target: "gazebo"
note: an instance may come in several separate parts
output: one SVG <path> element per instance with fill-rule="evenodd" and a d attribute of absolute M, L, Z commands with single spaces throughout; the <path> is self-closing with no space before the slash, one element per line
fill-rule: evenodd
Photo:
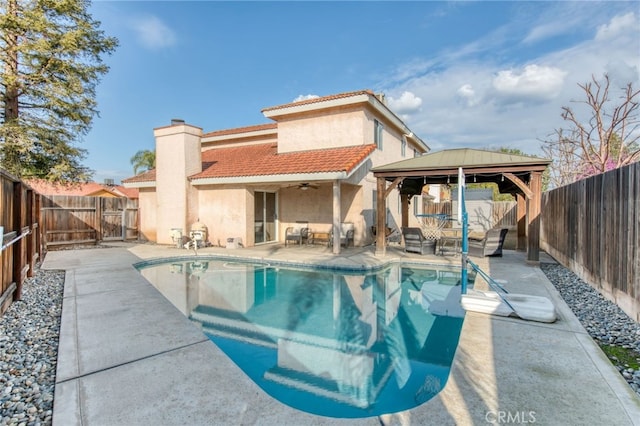
<path fill-rule="evenodd" d="M 377 229 L 385 229 L 386 200 L 392 189 L 399 188 L 402 208 L 402 227 L 408 226 L 409 200 L 415 195 L 420 194 L 425 184 L 457 184 L 459 168 L 463 169 L 467 183 L 480 183 L 493 182 L 497 184 L 500 192 L 514 195 L 517 202 L 517 249 L 524 249 L 526 241 L 527 261 L 534 263 L 539 262 L 539 245 L 542 174 L 552 160 L 542 158 L 517 155 L 492 151 L 465 148 L 440 151 L 377 167 L 371 170 L 377 180 Z M 384 255 L 386 251 L 385 233 L 376 233 L 376 255 Z"/>

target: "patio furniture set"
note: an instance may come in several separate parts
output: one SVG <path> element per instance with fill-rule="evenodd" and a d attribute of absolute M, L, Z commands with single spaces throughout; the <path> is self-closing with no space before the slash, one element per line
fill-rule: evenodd
<path fill-rule="evenodd" d="M 460 229 L 440 229 L 436 232 L 428 232 L 426 237 L 420 227 L 403 227 L 402 232 L 406 252 L 413 252 L 421 254 L 436 254 L 443 255 L 447 254 L 460 255 L 462 246 L 462 235 Z M 473 233 L 468 237 L 468 255 L 477 257 L 494 256 L 502 256 L 502 249 L 508 229 L 504 228 L 492 229 L 481 235 Z M 286 228 L 285 235 L 285 247 L 291 242 L 300 245 L 327 244 L 330 248 L 333 243 L 333 231 L 314 231 L 310 229 L 307 221 L 296 221 L 295 225 Z M 354 246 L 354 223 L 346 222 L 340 224 L 340 242 L 343 247 Z M 388 241 L 396 232 L 390 228 L 384 231 Z"/>
<path fill-rule="evenodd" d="M 443 255 L 451 251 L 454 255 L 460 254 L 462 242 L 461 230 L 442 230 L 438 238 L 427 238 L 419 227 L 406 227 L 402 229 L 405 243 L 405 251 L 423 254 L 436 254 Z M 473 235 L 468 237 L 468 255 L 477 257 L 494 256 L 502 257 L 502 249 L 508 229 L 504 228 L 500 228 L 488 230 L 484 235 Z"/>
<path fill-rule="evenodd" d="M 333 231 L 314 231 L 309 228 L 307 221 L 296 221 L 295 225 L 286 228 L 285 235 L 285 247 L 290 242 L 301 245 L 305 244 L 309 245 L 318 244 L 327 244 L 330 248 L 333 243 Z M 349 243 L 353 248 L 354 242 L 354 223 L 346 222 L 340 224 L 340 242 L 342 246 L 349 247 Z"/>

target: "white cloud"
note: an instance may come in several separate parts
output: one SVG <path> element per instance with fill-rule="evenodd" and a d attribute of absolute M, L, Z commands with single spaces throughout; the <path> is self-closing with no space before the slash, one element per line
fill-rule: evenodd
<path fill-rule="evenodd" d="M 555 98 L 563 87 L 564 79 L 567 74 L 567 72 L 557 68 L 545 66 L 531 65 L 526 65 L 522 71 L 507 70 L 499 71 L 493 81 L 493 87 L 496 91 L 497 95 L 503 97 L 514 100 L 522 100 L 526 99 L 535 100 L 546 100 Z"/>
<path fill-rule="evenodd" d="M 613 17 L 609 23 L 599 26 L 595 38 L 597 40 L 606 40 L 615 37 L 619 34 L 626 32 L 637 31 L 638 23 L 635 15 L 632 11 L 626 14 Z"/>
<path fill-rule="evenodd" d="M 298 102 L 306 100 L 315 99 L 320 97 L 321 96 L 310 94 L 306 94 L 308 95 L 299 95 L 291 102 Z"/>
<path fill-rule="evenodd" d="M 140 43 L 145 47 L 154 50 L 172 46 L 176 44 L 177 38 L 174 31 L 163 22 L 157 16 L 149 16 L 137 19 L 132 22 L 132 27 L 136 34 Z"/>
<path fill-rule="evenodd" d="M 408 91 L 404 91 L 398 99 L 391 97 L 388 98 L 388 103 L 390 108 L 394 111 L 400 114 L 410 114 L 419 111 L 420 107 L 422 104 L 422 99 L 418 97 L 413 93 Z"/>
<path fill-rule="evenodd" d="M 471 84 L 465 84 L 460 87 L 457 91 L 458 96 L 464 99 L 468 107 L 469 106 L 474 106 L 477 102 L 476 92 Z"/>
<path fill-rule="evenodd" d="M 560 35 L 566 32 L 569 26 L 564 22 L 555 21 L 555 22 L 547 23 L 537 26 L 530 31 L 523 41 L 525 43 L 531 43 L 535 42 L 556 36 Z"/>

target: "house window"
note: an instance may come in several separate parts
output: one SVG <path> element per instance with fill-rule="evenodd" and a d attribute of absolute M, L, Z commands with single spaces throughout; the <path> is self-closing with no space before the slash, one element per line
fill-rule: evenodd
<path fill-rule="evenodd" d="M 374 142 L 376 145 L 378 149 L 382 150 L 383 148 L 383 133 L 384 127 L 381 122 L 377 121 L 379 120 L 374 120 Z"/>
<path fill-rule="evenodd" d="M 404 157 L 406 156 L 406 151 L 407 141 L 406 136 L 403 135 L 402 137 L 401 146 L 401 156 Z"/>

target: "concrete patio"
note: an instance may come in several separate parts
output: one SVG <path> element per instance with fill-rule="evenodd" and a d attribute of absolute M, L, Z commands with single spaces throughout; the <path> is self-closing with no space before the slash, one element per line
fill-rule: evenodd
<path fill-rule="evenodd" d="M 131 264 L 147 259 L 185 255 L 193 252 L 158 245 L 114 243 L 99 249 L 48 252 L 41 269 L 66 270 L 66 276 L 55 392 L 54 425 L 330 425 L 339 424 L 368 425 L 391 424 L 414 425 L 455 425 L 521 423 L 556 425 L 602 423 L 620 425 L 640 424 L 640 401 L 586 332 L 539 268 L 527 264 L 524 253 L 506 249 L 504 258 L 482 259 L 480 266 L 494 278 L 506 280 L 509 291 L 548 297 L 554 302 L 559 320 L 551 325 L 467 312 L 449 380 L 443 391 L 429 401 L 412 410 L 379 418 L 352 420 L 321 417 L 298 411 L 284 405 L 263 392 L 192 323 L 154 288 Z M 371 247 L 345 250 L 340 256 L 332 255 L 326 247 L 288 247 L 271 245 L 258 248 L 230 250 L 222 248 L 201 249 L 199 253 L 324 265 L 371 265 L 405 258 L 414 261 L 460 264 L 459 256 L 422 256 L 405 253 L 397 247 L 390 247 L 384 259 L 376 258 Z"/>

